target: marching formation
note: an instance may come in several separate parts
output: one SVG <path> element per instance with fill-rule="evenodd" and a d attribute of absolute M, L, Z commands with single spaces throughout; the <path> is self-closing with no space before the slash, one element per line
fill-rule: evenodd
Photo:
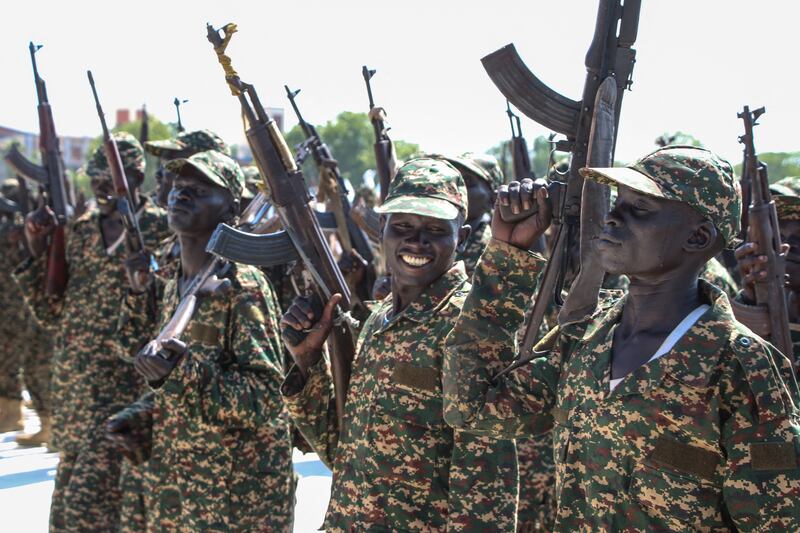
<path fill-rule="evenodd" d="M 46 89 L 30 45 L 39 104 L 41 165 L 30 163 L 15 146 L 4 157 L 18 179 L 3 185 L 0 206 L 4 297 L 0 367 L 0 431 L 22 430 L 20 368 L 42 425 L 38 434 L 17 436 L 20 446 L 46 445 L 60 454 L 50 512 L 51 532 L 293 531 L 296 484 L 291 450 L 316 453 L 333 474 L 325 531 L 499 531 L 513 533 L 593 531 L 800 531 L 800 426 L 795 358 L 800 342 L 800 177 L 771 183 L 755 149 L 754 127 L 765 109 L 742 109 L 744 161 L 740 178 L 729 163 L 707 149 L 666 143 L 627 166 L 613 165 L 623 95 L 631 84 L 640 1 L 601 0 L 581 100 L 571 100 L 550 89 L 529 71 L 511 44 L 483 58 L 484 68 L 508 101 L 514 176 L 506 176 L 491 155 L 426 153 L 397 161 L 383 109 L 374 104 L 371 81 L 375 71 L 364 67 L 379 189 L 353 203 L 353 191 L 326 142 L 300 112 L 296 90 L 284 87 L 306 139 L 294 153 L 252 85 L 242 80 L 227 52 L 237 26 L 207 27 L 210 70 L 215 55 L 232 96 L 237 98 L 254 166 L 241 167 L 224 141 L 210 130 L 177 128 L 174 138 L 150 142 L 145 126 L 140 137 L 108 131 L 95 78 L 88 72 L 103 137 L 83 168 L 94 198 L 80 202 L 64 169 Z M 522 113 L 564 137 L 554 148 L 570 156 L 537 178 L 512 104 Z M 158 163 L 155 192 L 144 192 L 146 154 Z M 309 155 L 319 174 L 306 180 L 301 167 Z"/>

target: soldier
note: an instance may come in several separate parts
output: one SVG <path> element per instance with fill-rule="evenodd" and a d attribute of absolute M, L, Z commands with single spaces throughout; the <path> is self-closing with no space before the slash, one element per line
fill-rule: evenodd
<path fill-rule="evenodd" d="M 36 446 L 49 442 L 51 434 L 50 369 L 53 347 L 51 335 L 32 316 L 16 283 L 12 278 L 13 271 L 27 257 L 21 216 L 17 214 L 6 218 L 0 225 L 0 274 L 4 288 L 3 301 L 0 305 L 0 384 L 0 432 L 23 430 L 21 387 L 19 371 L 22 367 L 26 387 L 31 397 L 32 404 L 40 420 L 40 430 L 33 434 L 16 436 L 15 441 L 22 446 Z M 16 187 L 4 187 L 7 198 L 13 201 L 17 200 Z"/>
<path fill-rule="evenodd" d="M 162 531 L 292 531 L 294 492 L 289 419 L 278 392 L 283 378 L 282 348 L 279 337 L 279 307 L 265 277 L 255 267 L 226 263 L 216 273 L 222 289 L 201 294 L 183 339 L 166 339 L 161 349 L 154 340 L 137 355 L 134 365 L 154 391 L 152 450 L 149 466 L 156 485 L 148 487 L 148 529 Z M 168 204 L 169 225 L 179 238 L 181 253 L 179 268 L 163 289 L 163 297 L 159 301 L 159 324 L 163 327 L 171 318 L 181 300 L 181 294 L 213 258 L 205 249 L 209 238 L 220 222 L 233 223 L 237 215 L 245 178 L 234 160 L 216 151 L 207 151 L 166 163 L 175 177 Z M 146 309 L 147 294 L 130 294 L 127 303 L 132 309 Z"/>
<path fill-rule="evenodd" d="M 293 420 L 325 464 L 333 468 L 333 485 L 324 527 L 328 531 L 514 531 L 517 494 L 517 468 L 513 441 L 471 435 L 449 429 L 443 421 L 441 378 L 443 342 L 458 315 L 469 284 L 462 263 L 454 260 L 468 238 L 469 226 L 464 225 L 467 209 L 467 193 L 460 173 L 442 160 L 423 158 L 407 161 L 400 169 L 379 212 L 386 214 L 382 244 L 392 276 L 392 291 L 371 313 L 359 336 L 344 416 L 344 430 L 338 428 L 331 376 L 321 350 L 331 328 L 332 311 L 341 296 L 334 295 L 319 318 L 307 300 L 297 298 L 281 323 L 296 330 L 311 329 L 304 341 L 289 349 L 296 360 L 281 390 Z"/>
<path fill-rule="evenodd" d="M 770 186 L 778 215 L 781 238 L 786 254 L 786 265 L 789 317 L 795 362 L 800 360 L 800 177 L 787 177 Z M 741 321 L 754 331 L 764 336 L 768 335 L 767 318 L 763 309 L 755 306 L 755 292 L 754 283 L 758 276 L 766 276 L 766 256 L 760 256 L 758 242 L 746 242 L 736 249 L 736 256 L 743 284 L 743 289 L 734 302 L 734 310 Z"/>
<path fill-rule="evenodd" d="M 64 295 L 48 297 L 43 291 L 46 269 L 45 239 L 54 227 L 54 214 L 45 206 L 30 214 L 26 219 L 25 232 L 32 257 L 15 276 L 39 321 L 57 335 L 52 374 L 53 414 L 52 444 L 61 452 L 51 506 L 50 531 L 117 530 L 120 492 L 118 487 L 121 459 L 103 435 L 102 427 L 106 418 L 135 399 L 143 383 L 131 366 L 123 364 L 112 349 L 120 302 L 126 285 L 124 265 L 126 236 L 117 210 L 109 167 L 101 146 L 91 156 L 86 169 L 98 204 L 72 222 L 68 229 L 67 256 L 69 280 Z M 128 179 L 138 202 L 136 213 L 147 247 L 151 250 L 167 234 L 164 212 L 137 192 L 144 178 L 144 160 L 142 147 L 132 135 L 120 133 L 114 134 Z"/>
<path fill-rule="evenodd" d="M 539 213 L 513 225 L 493 217 L 492 239 L 479 264 L 461 316 L 449 338 L 444 373 L 445 419 L 456 428 L 503 437 L 536 434 L 554 427 L 554 456 L 556 464 L 557 531 L 796 531 L 800 526 L 800 504 L 795 493 L 800 480 L 797 464 L 799 428 L 792 409 L 799 399 L 795 384 L 788 388 L 791 370 L 788 360 L 735 320 L 723 291 L 697 277 L 705 262 L 734 240 L 739 231 L 741 202 L 730 165 L 706 150 L 690 147 L 669 147 L 657 150 L 626 168 L 583 169 L 583 176 L 616 186 L 619 193 L 596 247 L 606 271 L 630 277 L 629 293 L 621 298 L 606 294 L 592 316 L 554 330 L 538 344 L 537 351 L 552 350 L 506 376 L 494 378 L 514 357 L 512 324 L 521 322 L 525 303 L 545 262 L 527 249 L 551 222 L 546 190 L 527 180 L 501 189 L 500 200 L 517 209 L 537 202 Z"/>

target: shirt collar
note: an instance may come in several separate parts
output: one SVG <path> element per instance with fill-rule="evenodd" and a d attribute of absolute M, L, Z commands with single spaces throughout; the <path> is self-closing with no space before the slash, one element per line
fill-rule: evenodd
<path fill-rule="evenodd" d="M 416 322 L 424 323 L 430 315 L 443 307 L 449 300 L 451 295 L 462 287 L 467 280 L 463 261 L 456 261 L 448 271 L 437 279 L 398 315 L 393 317 L 389 315 L 392 308 L 392 295 L 387 296 L 382 307 L 384 314 L 382 320 L 388 319 L 386 326 L 396 322 L 403 317 Z"/>

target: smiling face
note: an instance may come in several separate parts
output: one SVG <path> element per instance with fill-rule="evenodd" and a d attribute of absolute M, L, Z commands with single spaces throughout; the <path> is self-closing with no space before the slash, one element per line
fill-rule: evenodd
<path fill-rule="evenodd" d="M 787 256 L 786 265 L 786 272 L 789 277 L 789 287 L 793 292 L 800 293 L 800 221 L 796 220 L 781 220 L 779 224 L 780 228 L 781 240 L 784 244 L 789 244 L 790 248 Z"/>
<path fill-rule="evenodd" d="M 390 213 L 387 217 L 383 234 L 383 246 L 388 269 L 392 274 L 392 282 L 394 286 L 404 289 L 409 288 L 424 288 L 428 286 L 449 270 L 453 263 L 457 249 L 465 241 L 469 231 L 468 227 L 462 226 L 463 221 L 461 216 L 454 220 L 446 220 L 420 215 L 405 213 Z"/>
<path fill-rule="evenodd" d="M 641 193 L 620 185 L 616 202 L 606 218 L 604 229 L 597 244 L 602 264 L 609 274 L 628 275 L 631 279 L 663 276 L 674 270 L 687 267 L 687 261 L 698 267 L 714 254 L 714 243 L 717 239 L 716 230 L 700 214 L 688 205 L 681 202 L 657 198 Z M 692 251 L 703 252 L 692 255 Z"/>
<path fill-rule="evenodd" d="M 168 222 L 171 229 L 180 235 L 210 235 L 219 223 L 231 219 L 235 210 L 233 199 L 229 191 L 212 183 L 196 171 L 189 169 L 185 175 L 180 175 L 175 177 L 172 188 L 168 196 L 167 210 L 168 214 Z"/>

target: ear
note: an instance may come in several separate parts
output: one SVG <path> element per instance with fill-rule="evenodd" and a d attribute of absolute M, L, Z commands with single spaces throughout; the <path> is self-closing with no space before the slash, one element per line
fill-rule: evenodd
<path fill-rule="evenodd" d="M 683 248 L 689 252 L 707 252 L 713 249 L 718 238 L 719 233 L 713 223 L 705 219 L 694 229 L 685 242 Z"/>
<path fill-rule="evenodd" d="M 379 218 L 379 232 L 378 239 L 381 243 L 383 241 L 384 231 L 389 218 L 387 214 L 381 214 Z"/>
<path fill-rule="evenodd" d="M 459 253 L 463 252 L 465 248 L 470 234 L 472 230 L 471 226 L 465 224 L 459 229 L 458 234 L 458 242 L 456 250 Z"/>

